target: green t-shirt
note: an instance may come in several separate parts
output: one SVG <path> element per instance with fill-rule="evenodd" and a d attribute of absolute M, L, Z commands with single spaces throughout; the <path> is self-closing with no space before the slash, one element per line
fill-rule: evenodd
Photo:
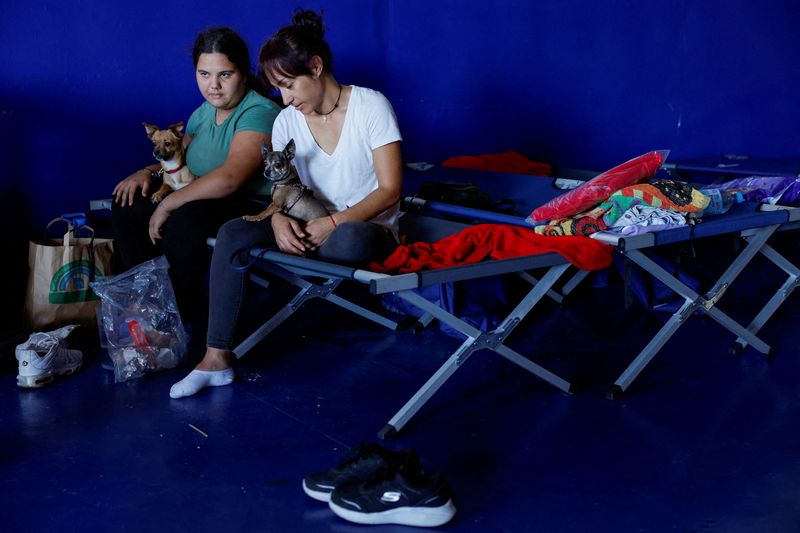
<path fill-rule="evenodd" d="M 202 176 L 219 166 L 226 160 L 233 137 L 239 131 L 256 131 L 271 135 L 274 121 L 281 109 L 277 104 L 249 89 L 245 96 L 232 114 L 220 125 L 215 125 L 216 108 L 205 102 L 193 112 L 188 122 L 186 130 L 187 134 L 192 136 L 186 159 L 189 169 L 197 176 Z M 245 186 L 245 190 L 254 194 L 269 194 L 269 184 L 263 177 L 255 174 Z"/>

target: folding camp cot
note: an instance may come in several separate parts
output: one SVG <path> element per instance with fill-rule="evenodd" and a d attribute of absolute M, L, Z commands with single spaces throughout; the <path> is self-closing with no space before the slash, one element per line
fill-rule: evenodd
<path fill-rule="evenodd" d="M 313 298 L 322 298 L 392 329 L 397 329 L 398 323 L 346 300 L 333 292 L 343 280 L 352 280 L 367 285 L 371 293 L 377 295 L 392 293 L 423 313 L 420 322 L 426 324 L 435 318 L 463 335 L 466 339 L 378 433 L 379 438 L 387 438 L 399 431 L 474 352 L 483 349 L 491 350 L 564 392 L 570 392 L 572 384 L 505 345 L 506 338 L 544 296 L 559 300 L 576 286 L 584 274 L 580 271 L 561 288 L 561 293 L 554 291 L 554 285 L 572 265 L 558 253 L 549 253 L 469 264 L 440 269 L 392 275 L 285 254 L 269 249 L 256 248 L 250 251 L 255 266 L 296 286 L 300 290 L 290 302 L 233 350 L 237 357 L 241 357 L 290 316 L 305 302 Z M 533 286 L 493 331 L 482 331 L 419 295 L 415 290 L 438 284 L 506 274 L 518 274 Z M 430 242 L 463 229 L 467 225 L 457 222 L 408 212 L 402 216 L 403 231 L 419 236 Z M 463 217 L 487 217 L 486 212 L 453 206 L 451 213 Z M 529 270 L 545 270 L 539 280 L 530 275 Z M 417 202 L 416 209 L 425 205 Z"/>
<path fill-rule="evenodd" d="M 728 155 L 716 158 L 706 158 L 665 164 L 664 169 L 685 179 L 703 181 L 709 177 L 713 179 L 739 178 L 751 176 L 767 176 L 800 177 L 800 161 L 753 158 L 733 155 Z M 759 251 L 765 257 L 788 275 L 786 280 L 748 326 L 747 330 L 754 334 L 758 332 L 797 286 L 800 272 L 798 268 L 769 245 L 765 243 Z M 780 206 L 762 205 L 758 208 L 762 211 L 783 211 L 788 219 L 777 231 L 791 230 L 800 228 L 800 209 Z M 731 347 L 731 353 L 739 353 L 747 344 L 744 339 L 738 338 Z M 743 238 L 751 238 L 745 234 Z"/>
<path fill-rule="evenodd" d="M 730 212 L 723 215 L 706 219 L 701 224 L 626 237 L 604 231 L 592 237 L 616 247 L 617 251 L 667 286 L 685 301 L 669 319 L 646 346 L 616 380 L 607 393 L 608 398 L 618 398 L 624 392 L 681 325 L 696 312 L 705 314 L 736 335 L 735 345 L 737 351 L 747 345 L 764 354 L 772 354 L 772 348 L 756 336 L 758 332 L 796 286 L 800 270 L 766 243 L 778 229 L 790 229 L 797 226 L 800 215 L 797 210 L 760 211 L 755 203 L 745 203 L 735 207 Z M 697 242 L 701 239 L 721 235 L 738 235 L 747 243 L 707 292 L 701 295 L 649 258 L 644 251 L 663 245 L 690 241 Z M 730 286 L 757 254 L 763 255 L 789 275 L 788 279 L 747 327 L 740 325 L 718 307 L 719 302 Z"/>
<path fill-rule="evenodd" d="M 738 352 L 748 345 L 765 354 L 772 354 L 772 349 L 756 335 L 800 282 L 800 269 L 766 243 L 775 232 L 800 228 L 800 209 L 776 209 L 762 210 L 763 206 L 747 202 L 720 216 L 710 217 L 700 224 L 632 236 L 624 236 L 609 232 L 602 232 L 592 235 L 595 239 L 615 247 L 617 252 L 639 266 L 683 298 L 684 302 L 614 383 L 606 395 L 611 399 L 619 397 L 685 321 L 696 312 L 705 313 L 737 336 L 731 347 L 731 352 Z M 690 241 L 696 244 L 702 239 L 721 235 L 737 235 L 747 243 L 707 292 L 700 295 L 645 254 L 650 250 L 660 246 Z M 751 261 L 760 254 L 766 258 L 789 276 L 747 327 L 741 326 L 716 306 L 729 287 Z M 499 223 L 525 225 L 521 218 L 492 213 L 470 211 L 463 208 L 427 201 L 424 208 L 440 213 Z M 563 289 L 564 293 L 571 291 L 588 273 L 579 271 Z"/>
<path fill-rule="evenodd" d="M 766 323 L 800 283 L 800 269 L 768 244 L 764 243 L 759 252 L 787 275 L 786 279 L 747 327 L 748 332 L 756 334 Z M 789 209 L 776 209 L 786 214 L 787 222 L 780 227 L 778 231 L 800 229 L 800 208 L 791 208 Z M 738 353 L 747 345 L 746 340 L 739 337 L 730 348 L 733 353 Z M 745 235 L 744 239 L 750 239 L 750 235 Z"/>
<path fill-rule="evenodd" d="M 607 398 L 619 398 L 633 381 L 683 323 L 695 312 L 705 313 L 738 336 L 731 347 L 731 352 L 738 352 L 748 345 L 765 354 L 772 353 L 771 348 L 756 335 L 799 283 L 800 269 L 766 243 L 774 233 L 800 227 L 800 209 L 787 209 L 764 212 L 756 204 L 748 203 L 736 207 L 725 215 L 707 218 L 702 224 L 627 237 L 605 231 L 592 236 L 615 247 L 618 253 L 632 261 L 684 299 L 683 304 L 652 339 L 609 389 Z M 664 245 L 698 240 L 719 235 L 736 235 L 742 238 L 747 244 L 708 291 L 701 296 L 677 278 L 645 255 L 653 248 Z M 732 282 L 759 253 L 789 276 L 747 327 L 738 324 L 716 306 Z M 730 157 L 712 158 L 682 163 L 666 163 L 663 168 L 684 178 L 701 174 L 714 179 L 724 176 L 770 175 L 775 176 L 800 176 L 800 163 Z M 550 200 L 542 186 L 528 181 L 524 186 L 530 193 L 541 201 Z M 490 214 L 491 219 L 500 223 L 525 224 L 518 218 Z M 588 273 L 579 273 L 571 283 L 570 290 Z M 440 206 L 437 211 L 458 216 L 446 206 Z M 471 178 L 481 185 L 481 179 L 472 173 Z M 512 176 L 503 176 L 505 186 Z"/>

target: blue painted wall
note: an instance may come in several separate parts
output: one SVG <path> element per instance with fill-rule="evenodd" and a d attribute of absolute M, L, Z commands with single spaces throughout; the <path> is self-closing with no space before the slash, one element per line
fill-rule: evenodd
<path fill-rule="evenodd" d="M 405 139 L 404 152 L 407 161 L 439 161 L 451 155 L 485 153 L 510 149 L 563 166 L 603 169 L 652 148 L 671 148 L 673 159 L 728 153 L 797 158 L 799 147 L 800 83 L 800 12 L 791 1 L 708 0 L 703 2 L 559 0 L 470 2 L 401 0 L 371 1 L 342 0 L 307 2 L 306 7 L 325 9 L 338 80 L 379 89 L 394 103 Z M 231 24 L 250 42 L 254 57 L 263 39 L 289 20 L 293 4 L 270 0 L 228 2 L 143 0 L 122 4 L 97 0 L 66 2 L 11 0 L 0 9 L 0 66 L 0 202 L 15 230 L 14 254 L 24 257 L 24 240 L 57 213 L 84 209 L 88 198 L 107 197 L 116 181 L 149 161 L 149 145 L 140 122 L 164 124 L 186 118 L 202 100 L 194 84 L 190 50 L 195 34 L 206 25 Z"/>

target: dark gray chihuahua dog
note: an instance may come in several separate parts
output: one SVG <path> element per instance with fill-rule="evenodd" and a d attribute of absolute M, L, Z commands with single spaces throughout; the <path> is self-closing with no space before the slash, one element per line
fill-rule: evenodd
<path fill-rule="evenodd" d="M 271 191 L 272 203 L 263 211 L 255 215 L 242 217 L 248 221 L 260 221 L 271 216 L 276 212 L 280 212 L 295 219 L 307 222 L 312 219 L 328 216 L 329 212 L 314 196 L 312 190 L 301 183 L 295 167 L 291 162 L 295 155 L 295 144 L 293 138 L 286 146 L 283 151 L 270 151 L 266 143 L 262 143 L 261 150 L 265 168 L 264 176 L 273 182 Z"/>

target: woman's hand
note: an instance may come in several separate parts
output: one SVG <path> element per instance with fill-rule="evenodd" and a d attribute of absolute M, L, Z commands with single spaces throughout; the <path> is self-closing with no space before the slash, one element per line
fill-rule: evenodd
<path fill-rule="evenodd" d="M 308 236 L 304 240 L 309 250 L 316 250 L 324 243 L 335 228 L 335 225 L 331 216 L 324 217 L 313 219 L 307 222 L 304 229 Z"/>
<path fill-rule="evenodd" d="M 288 254 L 302 256 L 309 248 L 303 241 L 309 237 L 304 231 L 299 222 L 280 213 L 274 213 L 271 218 L 271 224 L 278 248 L 283 252 Z"/>
<path fill-rule="evenodd" d="M 117 184 L 113 190 L 113 194 L 115 202 L 119 203 L 122 207 L 133 204 L 133 200 L 137 190 L 141 189 L 142 196 L 146 197 L 152 182 L 151 171 L 145 168 L 135 172 Z"/>
<path fill-rule="evenodd" d="M 149 222 L 149 235 L 152 242 L 155 246 L 157 239 L 161 239 L 161 228 L 172 212 L 166 207 L 166 203 L 162 201 L 158 206 L 152 215 Z"/>

